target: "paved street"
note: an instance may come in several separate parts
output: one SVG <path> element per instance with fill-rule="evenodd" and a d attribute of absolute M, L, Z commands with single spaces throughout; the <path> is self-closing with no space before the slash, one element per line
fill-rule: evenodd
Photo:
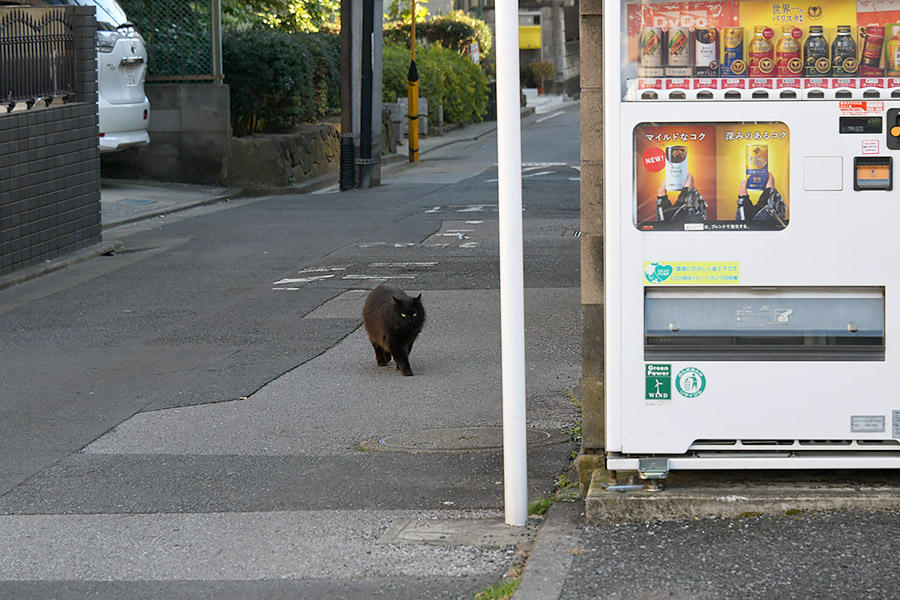
<path fill-rule="evenodd" d="M 386 170 L 381 188 L 232 200 L 105 230 L 104 240 L 123 242 L 121 250 L 0 291 L 0 342 L 6 350 L 0 368 L 0 536 L 0 598 L 369 598 L 468 598 L 493 583 L 518 562 L 538 523 L 517 531 L 502 525 L 502 483 L 496 157 L 494 133 L 485 133 L 434 149 L 416 166 L 400 164 Z M 570 104 L 537 117 L 523 132 L 529 452 L 529 496 L 534 499 L 551 492 L 574 447 L 568 432 L 578 420 L 569 395 L 578 391 L 580 360 L 578 109 Z M 385 280 L 422 296 L 429 319 L 411 357 L 415 378 L 377 367 L 359 315 L 366 291 Z"/>

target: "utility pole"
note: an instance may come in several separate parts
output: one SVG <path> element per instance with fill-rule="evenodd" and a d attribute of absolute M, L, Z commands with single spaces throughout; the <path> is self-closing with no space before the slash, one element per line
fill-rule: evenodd
<path fill-rule="evenodd" d="M 355 152 L 353 120 L 353 71 L 352 66 L 353 45 L 352 0 L 342 0 L 340 12 L 341 29 L 340 34 L 341 82 L 341 127 L 340 150 L 340 191 L 352 190 L 356 186 L 355 163 Z"/>
<path fill-rule="evenodd" d="M 411 61 L 408 73 L 408 116 L 409 162 L 418 162 L 419 158 L 418 113 L 418 74 L 416 64 L 416 4 L 415 0 L 411 0 Z"/>
<path fill-rule="evenodd" d="M 345 60 L 342 47 L 342 68 L 349 71 L 350 80 L 346 84 L 342 82 L 342 170 L 341 189 L 351 189 L 357 184 L 361 189 L 379 185 L 381 180 L 382 72 L 382 57 L 383 39 L 381 23 L 383 0 L 342 0 L 342 19 L 344 15 L 344 3 L 352 4 L 352 9 L 348 7 L 348 22 L 341 25 L 349 29 L 350 60 Z M 353 153 L 349 152 L 348 141 L 354 145 Z M 359 179 L 351 179 L 351 171 L 357 175 Z M 344 99 L 345 88 L 349 99 Z M 350 125 L 344 130 L 344 122 Z"/>

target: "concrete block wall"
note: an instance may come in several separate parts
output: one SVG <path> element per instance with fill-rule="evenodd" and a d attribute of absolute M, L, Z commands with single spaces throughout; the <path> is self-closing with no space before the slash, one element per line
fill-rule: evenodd
<path fill-rule="evenodd" d="M 583 394 L 583 448 L 585 453 L 602 453 L 605 447 L 604 342 L 604 276 L 603 137 L 603 68 L 602 41 L 603 21 L 601 0 L 580 0 L 581 22 L 580 40 L 581 72 L 581 229 L 581 277 L 583 328 L 582 346 L 583 350 L 582 380 Z"/>
<path fill-rule="evenodd" d="M 76 66 L 76 94 L 67 104 L 0 114 L 0 275 L 101 242 L 100 189 L 96 76 L 95 24 L 93 7 L 66 7 L 74 22 Z"/>
<path fill-rule="evenodd" d="M 149 130 L 151 142 L 148 146 L 115 153 L 103 154 L 102 161 L 104 176 L 223 185 L 228 184 L 231 152 L 230 95 L 228 85 L 202 84 L 149 84 L 144 87 L 150 103 Z"/>

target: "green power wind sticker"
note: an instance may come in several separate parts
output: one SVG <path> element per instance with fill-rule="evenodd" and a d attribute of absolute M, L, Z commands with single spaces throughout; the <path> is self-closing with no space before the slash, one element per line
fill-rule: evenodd
<path fill-rule="evenodd" d="M 676 388 L 679 393 L 686 398 L 695 398 L 702 394 L 705 389 L 706 383 L 705 375 L 699 369 L 692 367 L 688 367 L 679 371 L 675 379 Z"/>
<path fill-rule="evenodd" d="M 671 364 L 645 364 L 645 400 L 671 400 Z"/>

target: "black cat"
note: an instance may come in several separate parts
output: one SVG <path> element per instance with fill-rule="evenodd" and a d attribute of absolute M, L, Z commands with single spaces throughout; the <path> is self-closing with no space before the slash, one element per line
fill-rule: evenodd
<path fill-rule="evenodd" d="M 405 376 L 413 376 L 408 357 L 414 342 L 424 326 L 425 314 L 420 295 L 413 298 L 398 288 L 386 285 L 379 285 L 367 297 L 362 313 L 365 328 L 375 351 L 377 365 L 382 366 L 388 365 L 393 355 L 398 370 Z"/>

